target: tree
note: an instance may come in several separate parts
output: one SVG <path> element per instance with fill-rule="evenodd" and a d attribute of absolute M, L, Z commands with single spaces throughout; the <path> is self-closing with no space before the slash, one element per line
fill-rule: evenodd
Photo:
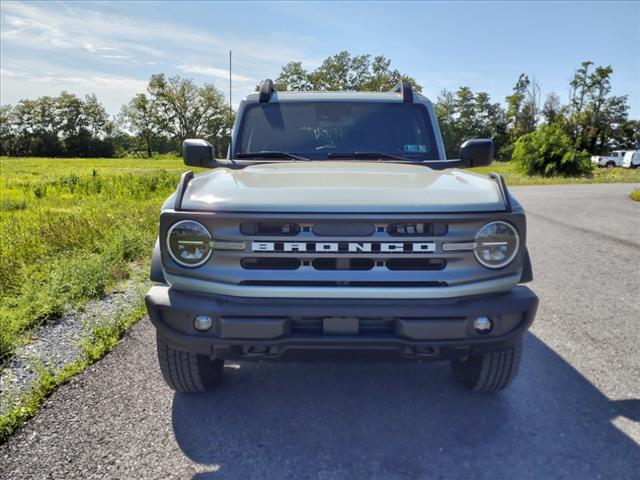
<path fill-rule="evenodd" d="M 16 136 L 14 146 L 15 150 L 19 152 L 23 151 L 30 155 L 39 156 L 45 155 L 58 156 L 63 153 L 63 145 L 59 134 L 60 122 L 57 99 L 45 96 L 34 100 L 21 100 L 13 110 L 12 115 Z"/>
<path fill-rule="evenodd" d="M 57 97 L 44 96 L 33 100 L 29 99 L 22 100 L 14 107 L 3 107 L 2 112 L 2 153 L 20 156 L 82 156 L 86 157 L 105 156 L 113 156 L 114 150 L 112 142 L 108 137 L 112 125 L 104 108 L 94 95 L 86 96 L 84 100 L 73 94 L 64 91 Z"/>
<path fill-rule="evenodd" d="M 416 91 L 421 91 L 421 87 L 414 78 L 401 73 L 396 69 L 390 69 L 391 61 L 381 55 L 374 57 L 372 63 L 370 55 L 358 55 L 352 56 L 348 51 L 342 51 L 335 55 L 326 58 L 318 68 L 311 72 L 304 69 L 301 62 L 290 62 L 283 66 L 275 82 L 276 89 L 283 91 L 300 90 L 304 91 L 311 90 L 324 91 L 328 90 L 345 91 L 382 91 L 392 89 L 401 79 L 411 84 Z"/>
<path fill-rule="evenodd" d="M 611 138 L 615 131 L 620 128 L 627 121 L 628 113 L 627 96 L 611 96 L 611 77 L 613 70 L 611 66 L 602 67 L 596 65 L 592 70 L 593 62 L 585 60 L 576 71 L 570 83 L 571 89 L 570 112 L 567 124 L 567 129 L 578 149 L 585 149 L 594 154 L 606 152 L 611 146 Z"/>
<path fill-rule="evenodd" d="M 156 127 L 154 120 L 156 117 L 155 106 L 144 93 L 135 95 L 128 105 L 123 105 L 119 118 L 119 122 L 125 129 L 133 134 L 139 144 L 141 144 L 145 150 L 148 158 L 152 156 L 153 147 L 153 143 L 156 136 Z"/>
<path fill-rule="evenodd" d="M 506 97 L 507 108 L 506 112 L 510 141 L 512 143 L 516 141 L 519 137 L 527 133 L 534 131 L 538 122 L 540 95 L 540 86 L 535 80 L 531 81 L 527 75 L 523 73 L 519 77 L 513 89 L 513 93 Z"/>
<path fill-rule="evenodd" d="M 158 131 L 167 135 L 181 142 L 188 138 L 206 138 L 214 144 L 217 152 L 226 150 L 229 135 L 228 120 L 229 110 L 223 94 L 211 84 L 196 86 L 191 79 L 183 79 L 178 76 L 166 78 L 164 74 L 156 74 L 151 77 L 148 87 L 148 92 L 154 105 L 154 123 Z"/>
<path fill-rule="evenodd" d="M 13 107 L 7 104 L 0 106 L 0 155 L 11 155 L 13 151 L 13 143 L 14 143 L 16 134 L 14 126 L 13 111 Z"/>
<path fill-rule="evenodd" d="M 506 141 L 506 123 L 504 111 L 498 103 L 492 103 L 488 94 L 484 92 L 473 93 L 469 87 L 461 87 L 455 94 L 446 90 L 441 92 L 435 105 L 436 112 L 448 158 L 457 158 L 459 146 L 466 140 L 472 138 L 490 138 L 494 140 L 495 151 L 499 152 L 504 146 Z"/>
<path fill-rule="evenodd" d="M 546 123 L 552 123 L 557 120 L 562 111 L 562 107 L 561 103 L 560 98 L 555 92 L 550 92 L 547 96 L 542 109 L 542 114 Z"/>
<path fill-rule="evenodd" d="M 513 160 L 521 171 L 528 175 L 561 176 L 572 176 L 589 174 L 593 169 L 588 153 L 584 150 L 576 150 L 570 136 L 566 134 L 558 123 L 542 124 L 533 132 L 523 135 L 516 141 L 513 153 Z"/>
<path fill-rule="evenodd" d="M 608 140 L 608 144 L 611 150 L 618 149 L 640 149 L 640 120 L 626 120 L 625 122 L 619 125 L 611 132 L 611 136 Z"/>
<path fill-rule="evenodd" d="M 435 110 L 439 125 L 446 153 L 448 158 L 455 158 L 457 155 L 461 137 L 457 127 L 457 115 L 455 94 L 453 92 L 443 89 L 440 93 L 435 104 Z"/>
<path fill-rule="evenodd" d="M 281 71 L 275 82 L 276 89 L 282 91 L 290 90 L 301 91 L 307 91 L 312 89 L 311 79 L 308 71 L 303 68 L 301 62 L 290 62 L 283 66 Z"/>
<path fill-rule="evenodd" d="M 582 62 L 582 63 L 580 68 L 575 71 L 574 78 L 570 81 L 571 93 L 571 98 L 570 102 L 572 111 L 571 110 L 572 115 L 579 115 L 583 110 L 585 99 L 590 88 L 589 69 L 594 62 L 589 61 Z"/>
<path fill-rule="evenodd" d="M 63 136 L 68 139 L 75 137 L 80 136 L 82 131 L 87 129 L 89 125 L 85 113 L 84 105 L 82 100 L 74 94 L 64 91 L 56 99 L 57 114 L 60 121 L 60 130 Z"/>
<path fill-rule="evenodd" d="M 86 127 L 93 136 L 100 137 L 106 134 L 109 124 L 109 117 L 103 105 L 99 103 L 95 94 L 91 94 L 84 97 L 83 113 L 86 120 Z"/>

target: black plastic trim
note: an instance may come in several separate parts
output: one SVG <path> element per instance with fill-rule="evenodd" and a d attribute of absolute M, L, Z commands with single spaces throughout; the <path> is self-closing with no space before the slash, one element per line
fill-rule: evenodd
<path fill-rule="evenodd" d="M 176 193 L 176 196 L 174 206 L 174 210 L 178 211 L 182 210 L 182 203 L 184 194 L 187 187 L 190 182 L 194 177 L 194 173 L 191 171 L 186 171 L 181 175 Z"/>
<path fill-rule="evenodd" d="M 265 103 L 269 102 L 272 94 L 276 92 L 276 90 L 272 80 L 271 79 L 267 79 L 262 82 L 260 89 L 259 96 L 259 103 Z"/>
<path fill-rule="evenodd" d="M 404 103 L 413 103 L 414 99 L 413 90 L 411 84 L 400 79 L 395 87 L 390 91 L 397 93 L 401 93 L 402 97 Z"/>
<path fill-rule="evenodd" d="M 510 196 L 506 183 L 503 176 L 499 173 L 491 172 L 488 176 L 497 183 L 503 197 L 506 212 L 512 212 L 512 208 Z"/>
<path fill-rule="evenodd" d="M 166 284 L 166 281 L 162 267 L 161 253 L 160 244 L 159 238 L 157 238 L 154 246 L 151 263 L 150 274 L 150 281 Z"/>
<path fill-rule="evenodd" d="M 533 281 L 532 265 L 529 254 L 528 250 L 525 246 L 525 255 L 523 263 L 523 271 L 521 276 L 520 283 L 527 283 Z"/>

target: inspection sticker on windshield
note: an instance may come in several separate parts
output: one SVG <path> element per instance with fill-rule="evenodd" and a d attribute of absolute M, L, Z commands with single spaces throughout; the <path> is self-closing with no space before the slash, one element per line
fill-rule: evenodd
<path fill-rule="evenodd" d="M 410 153 L 414 153 L 427 152 L 427 147 L 426 145 L 414 144 L 405 144 L 404 147 L 404 152 Z"/>

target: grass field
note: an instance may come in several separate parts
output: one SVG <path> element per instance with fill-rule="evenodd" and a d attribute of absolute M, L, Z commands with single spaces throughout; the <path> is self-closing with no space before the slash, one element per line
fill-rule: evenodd
<path fill-rule="evenodd" d="M 61 315 L 66 308 L 80 306 L 90 298 L 102 296 L 120 279 L 128 277 L 131 262 L 146 262 L 156 236 L 159 209 L 162 201 L 175 189 L 180 173 L 186 169 L 178 157 L 163 157 L 151 159 L 86 159 L 0 158 L 0 363 L 9 356 L 16 346 L 27 341 L 31 332 L 40 324 Z M 504 175 L 508 185 L 568 183 L 640 182 L 640 170 L 615 169 L 594 171 L 593 177 L 575 179 L 531 177 L 522 176 L 509 164 L 494 165 L 473 170 L 484 173 L 496 171 Z"/>
<path fill-rule="evenodd" d="M 508 186 L 537 185 L 572 184 L 607 183 L 640 183 L 640 169 L 635 169 L 615 168 L 611 169 L 601 168 L 594 169 L 592 175 L 581 177 L 553 177 L 531 176 L 524 175 L 517 171 L 514 165 L 510 163 L 497 162 L 487 167 L 472 168 L 471 171 L 487 174 L 491 172 L 496 172 L 503 175 Z"/>
<path fill-rule="evenodd" d="M 120 280 L 128 276 L 132 262 L 145 261 L 149 256 L 156 234 L 159 208 L 165 198 L 174 190 L 184 166 L 178 158 L 140 159 L 80 159 L 0 158 L 0 363 L 8 357 L 16 346 L 27 341 L 31 332 L 40 324 L 61 315 L 66 309 L 80 306 L 90 298 L 101 296 Z"/>

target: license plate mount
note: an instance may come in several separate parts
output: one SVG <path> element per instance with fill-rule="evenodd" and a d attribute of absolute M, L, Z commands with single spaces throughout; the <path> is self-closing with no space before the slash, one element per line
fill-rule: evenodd
<path fill-rule="evenodd" d="M 329 335 L 359 335 L 359 319 L 356 317 L 325 317 L 323 320 L 323 333 Z"/>

